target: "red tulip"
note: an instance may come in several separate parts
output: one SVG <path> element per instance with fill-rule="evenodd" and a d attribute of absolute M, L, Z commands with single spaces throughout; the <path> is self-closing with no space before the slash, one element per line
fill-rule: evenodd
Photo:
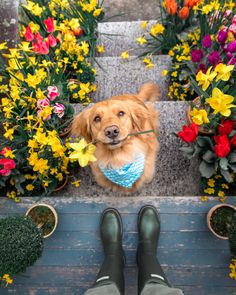
<path fill-rule="evenodd" d="M 45 26 L 46 24 L 47 32 L 51 33 L 54 32 L 54 21 L 53 23 L 54 19 L 52 18 L 47 18 L 49 19 L 45 19 L 44 22 Z"/>
<path fill-rule="evenodd" d="M 32 32 L 31 28 L 30 27 L 29 25 L 26 29 L 26 31 L 24 35 L 24 36 L 27 42 L 28 41 L 29 42 L 33 40 L 35 36 L 34 35 Z"/>
<path fill-rule="evenodd" d="M 190 142 L 194 142 L 198 134 L 199 127 L 195 123 L 191 123 L 193 124 L 190 124 L 190 126 L 183 126 L 183 130 L 178 133 L 178 136 L 184 141 L 190 143 Z"/>

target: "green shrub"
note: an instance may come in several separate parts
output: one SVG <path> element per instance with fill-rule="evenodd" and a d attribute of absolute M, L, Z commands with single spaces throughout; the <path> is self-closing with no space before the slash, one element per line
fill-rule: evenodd
<path fill-rule="evenodd" d="M 27 267 L 33 265 L 36 261 L 41 255 L 43 250 L 43 238 L 41 230 L 36 227 L 36 226 L 30 218 L 23 216 L 17 217 L 8 217 L 0 220 L 0 276 L 6 273 L 12 275 L 20 273 L 25 271 Z"/>

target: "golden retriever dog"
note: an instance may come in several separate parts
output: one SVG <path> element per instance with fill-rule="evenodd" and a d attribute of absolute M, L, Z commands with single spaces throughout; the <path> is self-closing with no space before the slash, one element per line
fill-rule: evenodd
<path fill-rule="evenodd" d="M 157 133 L 159 126 L 158 113 L 154 107 L 153 102 L 160 98 L 160 89 L 158 85 L 151 83 L 145 83 L 137 94 L 127 94 L 115 96 L 110 99 L 97 103 L 90 108 L 86 109 L 74 118 L 72 129 L 72 135 L 82 137 L 88 142 L 96 142 L 96 149 L 95 156 L 97 161 L 90 164 L 93 173 L 98 184 L 105 188 L 109 188 L 115 191 L 133 192 L 141 188 L 143 185 L 151 182 L 155 173 L 155 164 L 159 147 L 159 143 L 157 139 Z M 146 131 L 151 132 L 141 134 Z"/>

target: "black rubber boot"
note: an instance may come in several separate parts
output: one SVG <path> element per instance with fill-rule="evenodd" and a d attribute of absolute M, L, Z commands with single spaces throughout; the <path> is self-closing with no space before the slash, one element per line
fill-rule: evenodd
<path fill-rule="evenodd" d="M 101 240 L 102 240 L 105 258 L 103 263 L 98 274 L 95 282 L 93 288 L 111 283 L 115 283 L 121 295 L 125 294 L 124 293 L 124 276 L 123 272 L 125 264 L 125 257 L 124 252 L 122 246 L 122 237 L 123 233 L 122 220 L 120 215 L 117 210 L 112 208 L 107 208 L 102 214 L 100 228 Z"/>
<path fill-rule="evenodd" d="M 163 271 L 161 266 L 156 257 L 156 253 L 157 247 L 160 231 L 160 221 L 159 216 L 157 211 L 154 206 L 147 205 L 142 208 L 139 213 L 138 217 L 138 221 L 139 241 L 137 253 L 137 262 L 139 271 L 138 274 L 138 294 L 141 294 L 145 284 L 151 282 L 165 285 L 170 286 L 170 285 Z"/>

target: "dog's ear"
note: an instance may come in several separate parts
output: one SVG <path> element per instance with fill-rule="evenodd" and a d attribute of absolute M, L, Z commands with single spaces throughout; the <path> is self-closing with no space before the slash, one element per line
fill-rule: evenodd
<path fill-rule="evenodd" d="M 136 132 L 144 131 L 146 123 L 150 116 L 149 113 L 148 109 L 141 101 L 140 103 L 134 102 L 128 102 L 128 106 L 130 111 L 132 121 L 134 130 Z"/>
<path fill-rule="evenodd" d="M 71 134 L 76 136 L 78 137 L 82 137 L 88 142 L 92 141 L 92 137 L 90 125 L 89 119 L 90 109 L 86 109 L 74 118 L 72 125 L 72 129 Z"/>

